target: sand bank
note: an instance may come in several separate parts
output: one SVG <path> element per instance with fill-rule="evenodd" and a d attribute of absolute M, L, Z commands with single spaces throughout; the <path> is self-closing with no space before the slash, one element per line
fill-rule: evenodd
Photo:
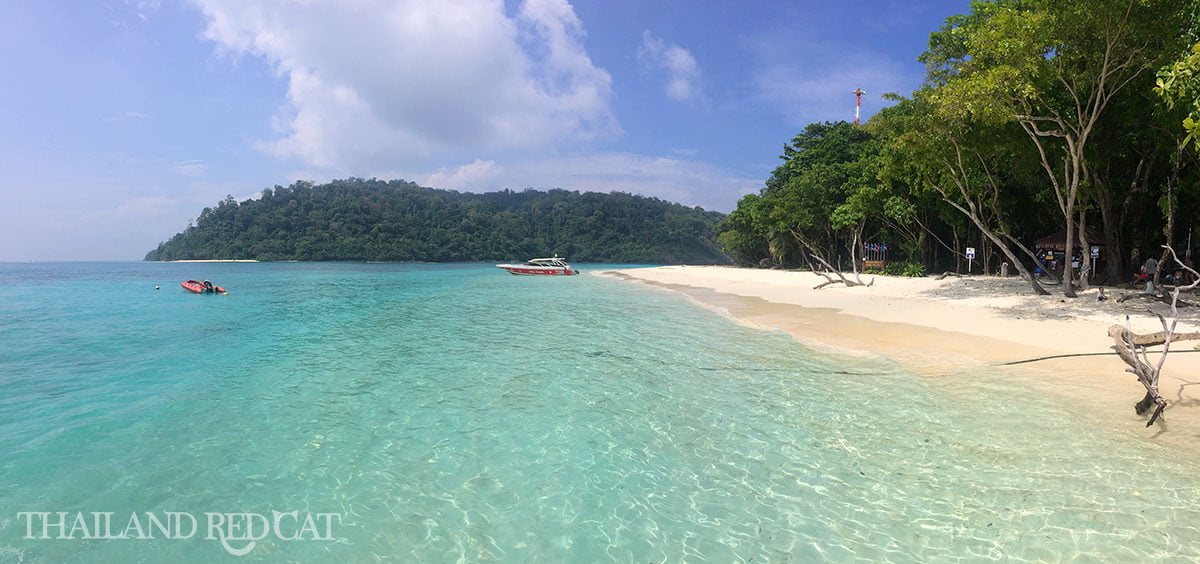
<path fill-rule="evenodd" d="M 1166 410 L 1167 424 L 1144 429 L 1145 417 L 1134 414 L 1132 406 L 1146 391 L 1116 355 L 1071 357 L 1003 367 L 1003 363 L 1056 355 L 1112 352 L 1108 326 L 1130 322 L 1134 331 L 1147 333 L 1162 330 L 1151 310 L 1166 314 L 1167 306 L 1139 299 L 1118 303 L 1116 298 L 1136 291 L 1106 289 L 1110 300 L 1098 302 L 1095 288 L 1072 300 L 1061 295 L 1061 287 L 1050 286 L 1051 296 L 1036 296 L 1020 278 L 972 277 L 942 279 L 863 276 L 869 287 L 830 286 L 814 290 L 825 279 L 812 273 L 737 268 L 678 266 L 607 271 L 602 274 L 637 280 L 679 292 L 747 324 L 784 330 L 806 345 L 850 352 L 861 351 L 887 356 L 911 372 L 936 378 L 952 378 L 972 368 L 1001 371 L 1037 390 L 1059 395 L 1082 409 L 1094 412 L 1121 432 L 1152 438 L 1167 446 L 1182 447 L 1200 438 L 1200 386 L 1189 386 L 1200 381 L 1200 353 L 1182 353 L 1195 350 L 1195 340 L 1174 344 L 1161 374 L 1160 389 L 1171 403 Z M 1200 307 L 1180 308 L 1179 331 L 1200 331 Z M 1181 299 L 1200 302 L 1200 296 L 1188 295 Z"/>

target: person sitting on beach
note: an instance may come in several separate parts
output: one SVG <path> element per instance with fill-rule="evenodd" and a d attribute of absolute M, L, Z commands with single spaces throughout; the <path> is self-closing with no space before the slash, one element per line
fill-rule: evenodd
<path fill-rule="evenodd" d="M 1098 288 L 1098 295 L 1097 300 L 1102 302 L 1107 300 L 1107 295 L 1106 297 L 1104 289 L 1105 288 L 1102 287 Z"/>

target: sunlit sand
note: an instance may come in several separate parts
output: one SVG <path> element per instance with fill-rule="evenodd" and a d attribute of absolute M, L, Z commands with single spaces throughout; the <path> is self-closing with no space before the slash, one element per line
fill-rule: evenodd
<path fill-rule="evenodd" d="M 1108 300 L 1099 302 L 1094 288 L 1073 299 L 1062 297 L 1061 286 L 1048 286 L 1052 296 L 1037 296 L 1021 278 L 976 277 L 914 278 L 862 276 L 871 286 L 845 287 L 840 284 L 814 289 L 826 279 L 808 272 L 718 267 L 675 266 L 608 271 L 604 274 L 637 280 L 681 292 L 742 322 L 785 331 L 806 345 L 872 353 L 889 357 L 916 374 L 952 379 L 964 367 L 981 365 L 1012 373 L 1013 380 L 1060 397 L 1082 409 L 1096 411 L 1118 431 L 1139 434 L 1172 446 L 1200 450 L 1190 445 L 1200 434 L 1200 385 L 1200 355 L 1195 352 L 1195 340 L 1174 343 L 1161 375 L 1160 388 L 1169 402 L 1165 425 L 1144 429 L 1145 417 L 1136 415 L 1132 407 L 1146 391 L 1115 354 L 1055 358 L 1013 365 L 1006 363 L 1081 353 L 1113 353 L 1112 342 L 1106 331 L 1113 324 L 1125 325 L 1127 315 L 1135 333 L 1160 332 L 1161 324 L 1152 311 L 1168 315 L 1167 305 L 1138 298 L 1119 303 L 1118 298 L 1138 291 L 1107 288 Z M 1200 329 L 1200 307 L 1180 307 L 1178 332 Z M 1190 294 L 1180 299 L 1195 300 Z M 1151 363 L 1159 356 L 1152 352 Z"/>

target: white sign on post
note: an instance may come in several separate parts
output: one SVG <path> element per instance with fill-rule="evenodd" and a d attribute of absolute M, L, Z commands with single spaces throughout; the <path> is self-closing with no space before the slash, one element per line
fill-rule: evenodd
<path fill-rule="evenodd" d="M 1091 258 L 1095 259 L 1099 257 L 1100 251 L 1100 247 L 1098 246 L 1091 246 Z"/>
<path fill-rule="evenodd" d="M 971 271 L 972 261 L 975 256 L 975 248 L 971 247 L 967 247 L 966 250 L 965 255 L 968 260 L 968 273 L 972 272 Z"/>

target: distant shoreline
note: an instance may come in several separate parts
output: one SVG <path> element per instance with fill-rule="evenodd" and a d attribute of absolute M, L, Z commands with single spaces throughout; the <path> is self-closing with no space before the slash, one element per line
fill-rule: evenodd
<path fill-rule="evenodd" d="M 164 262 L 187 263 L 252 263 L 259 262 L 258 260 L 250 259 L 187 259 L 185 260 L 179 260 L 161 261 Z"/>

